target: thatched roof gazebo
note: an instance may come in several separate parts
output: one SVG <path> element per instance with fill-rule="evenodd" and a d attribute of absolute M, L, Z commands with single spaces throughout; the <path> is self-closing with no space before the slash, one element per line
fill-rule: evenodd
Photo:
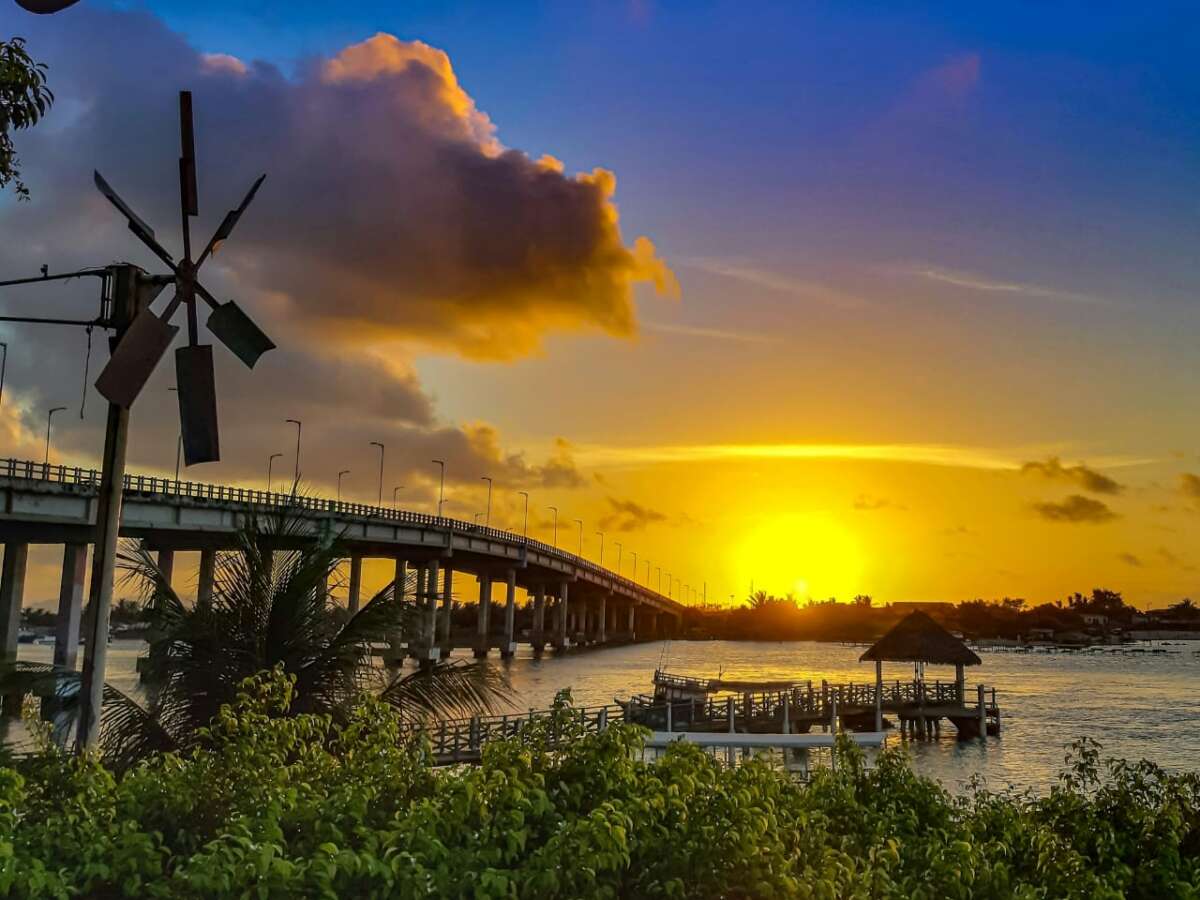
<path fill-rule="evenodd" d="M 874 661 L 876 665 L 876 685 L 882 687 L 882 665 L 883 661 L 912 662 L 918 665 L 918 680 L 923 680 L 924 664 L 955 665 L 956 680 L 961 698 L 964 687 L 964 666 L 981 665 L 982 661 L 963 641 L 952 634 L 925 613 L 915 610 L 896 625 L 861 656 L 859 661 Z"/>

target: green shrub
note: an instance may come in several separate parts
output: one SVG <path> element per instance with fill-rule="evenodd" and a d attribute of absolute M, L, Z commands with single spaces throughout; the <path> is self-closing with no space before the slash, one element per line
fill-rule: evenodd
<path fill-rule="evenodd" d="M 408 738 L 392 708 L 366 697 L 340 722 L 318 715 L 286 716 L 293 684 L 279 671 L 248 680 L 187 753 L 157 755 L 117 778 L 93 758 L 67 756 L 51 748 L 0 771 L 0 897 L 522 897 L 871 898 L 1200 897 L 1200 782 L 1195 775 L 1171 775 L 1147 764 L 1101 763 L 1094 744 L 1076 746 L 1063 777 L 1046 797 L 976 790 L 958 799 L 912 771 L 900 750 L 885 751 L 871 768 L 849 742 L 839 748 L 837 771 L 821 770 L 804 786 L 758 761 L 727 769 L 693 746 L 675 745 L 654 764 L 640 761 L 641 729 L 620 724 L 599 735 L 582 735 L 565 696 L 553 720 L 532 725 L 519 738 L 488 744 L 479 766 L 435 769 L 426 744 Z"/>

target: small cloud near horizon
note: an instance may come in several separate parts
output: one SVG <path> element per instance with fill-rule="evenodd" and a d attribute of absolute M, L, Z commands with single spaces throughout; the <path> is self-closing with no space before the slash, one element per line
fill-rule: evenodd
<path fill-rule="evenodd" d="M 1125 487 L 1108 476 L 1081 463 L 1073 466 L 1064 466 L 1058 457 L 1052 456 L 1043 461 L 1032 461 L 1024 463 L 1021 468 L 1022 474 L 1038 474 L 1052 480 L 1062 479 L 1072 481 L 1088 492 L 1112 495 L 1120 493 Z"/>
<path fill-rule="evenodd" d="M 1034 511 L 1045 520 L 1056 522 L 1097 524 L 1107 522 L 1118 516 L 1103 502 L 1079 494 L 1075 494 L 1058 503 L 1047 501 L 1032 504 Z"/>

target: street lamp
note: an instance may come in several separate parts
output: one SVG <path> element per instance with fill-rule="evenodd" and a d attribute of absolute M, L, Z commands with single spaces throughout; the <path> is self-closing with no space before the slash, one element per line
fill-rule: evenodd
<path fill-rule="evenodd" d="M 473 523 L 477 528 L 479 519 L 479 518 L 485 514 L 478 512 L 473 514 Z"/>
<path fill-rule="evenodd" d="M 384 466 L 385 445 L 377 441 L 371 441 L 370 444 L 379 448 L 380 452 L 380 459 L 378 485 L 377 505 L 382 505 L 382 494 Z"/>
<path fill-rule="evenodd" d="M 435 459 L 431 462 L 440 466 L 440 478 L 439 495 L 437 511 L 438 518 L 442 518 L 442 512 L 444 501 L 445 462 L 439 459 Z"/>
<path fill-rule="evenodd" d="M 636 552 L 632 552 L 633 560 L 633 580 L 636 584 L 637 572 L 637 558 L 638 554 Z"/>
<path fill-rule="evenodd" d="M 6 367 L 8 346 L 6 342 L 0 342 L 0 348 L 2 348 L 3 356 L 0 360 L 0 404 L 2 404 L 4 379 Z"/>
<path fill-rule="evenodd" d="M 657 592 L 661 595 L 662 577 L 662 571 L 661 567 L 655 567 L 657 574 Z"/>
<path fill-rule="evenodd" d="M 672 595 L 672 577 L 670 571 L 666 572 L 666 576 L 668 591 L 668 597 L 670 598 Z M 660 580 L 659 594 L 661 592 L 661 578 Z"/>
<path fill-rule="evenodd" d="M 529 493 L 521 490 L 518 494 L 524 497 L 524 513 L 523 538 L 527 539 L 528 533 L 528 519 L 529 497 Z"/>
<path fill-rule="evenodd" d="M 294 486 L 298 486 L 300 478 L 300 460 L 301 438 L 302 423 L 298 420 L 294 419 L 285 419 L 285 423 L 295 424 L 297 428 L 294 476 Z"/>
<path fill-rule="evenodd" d="M 392 499 L 392 509 L 395 510 L 397 506 L 397 493 L 405 487 L 402 485 L 398 485 L 393 488 Z"/>
<path fill-rule="evenodd" d="M 596 534 L 600 539 L 600 546 L 599 563 L 601 567 L 603 567 L 604 561 L 604 542 L 605 536 L 603 531 L 597 531 Z"/>
<path fill-rule="evenodd" d="M 650 574 L 651 562 L 650 560 L 645 560 L 647 568 L 647 573 L 645 581 L 646 586 L 649 587 Z"/>
<path fill-rule="evenodd" d="M 337 479 L 337 500 L 340 504 L 341 494 L 341 485 L 342 477 L 346 474 L 350 474 L 350 470 L 342 470 L 338 472 Z"/>
<path fill-rule="evenodd" d="M 274 453 L 269 455 L 268 468 L 268 493 L 271 493 L 272 481 L 272 471 L 274 459 L 282 456 L 282 453 Z"/>
<path fill-rule="evenodd" d="M 44 466 L 48 467 L 49 462 L 51 423 L 52 417 L 55 412 L 66 410 L 65 406 L 50 408 L 47 415 L 47 423 L 45 453 Z"/>
<path fill-rule="evenodd" d="M 557 507 L 551 506 L 545 507 L 554 513 L 553 522 L 553 545 L 554 549 L 557 549 L 557 521 L 558 511 Z"/>
<path fill-rule="evenodd" d="M 614 542 L 617 548 L 618 552 L 618 559 L 616 568 L 616 572 L 619 576 L 621 572 L 621 564 L 623 549 L 622 543 L 618 542 Z"/>
<path fill-rule="evenodd" d="M 490 527 L 490 514 L 492 503 L 493 481 L 492 477 L 488 476 L 481 476 L 481 480 L 488 482 L 488 493 L 486 513 L 485 523 L 485 527 Z"/>
<path fill-rule="evenodd" d="M 583 528 L 583 521 L 580 519 L 573 520 L 579 527 L 579 539 L 577 556 L 582 557 Z"/>

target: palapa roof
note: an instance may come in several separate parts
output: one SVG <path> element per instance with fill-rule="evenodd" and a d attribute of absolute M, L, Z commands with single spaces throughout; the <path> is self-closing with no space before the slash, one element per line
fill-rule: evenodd
<path fill-rule="evenodd" d="M 860 661 L 900 661 L 952 665 L 981 665 L 981 659 L 961 641 L 923 612 L 914 611 L 895 626 L 860 657 Z"/>

